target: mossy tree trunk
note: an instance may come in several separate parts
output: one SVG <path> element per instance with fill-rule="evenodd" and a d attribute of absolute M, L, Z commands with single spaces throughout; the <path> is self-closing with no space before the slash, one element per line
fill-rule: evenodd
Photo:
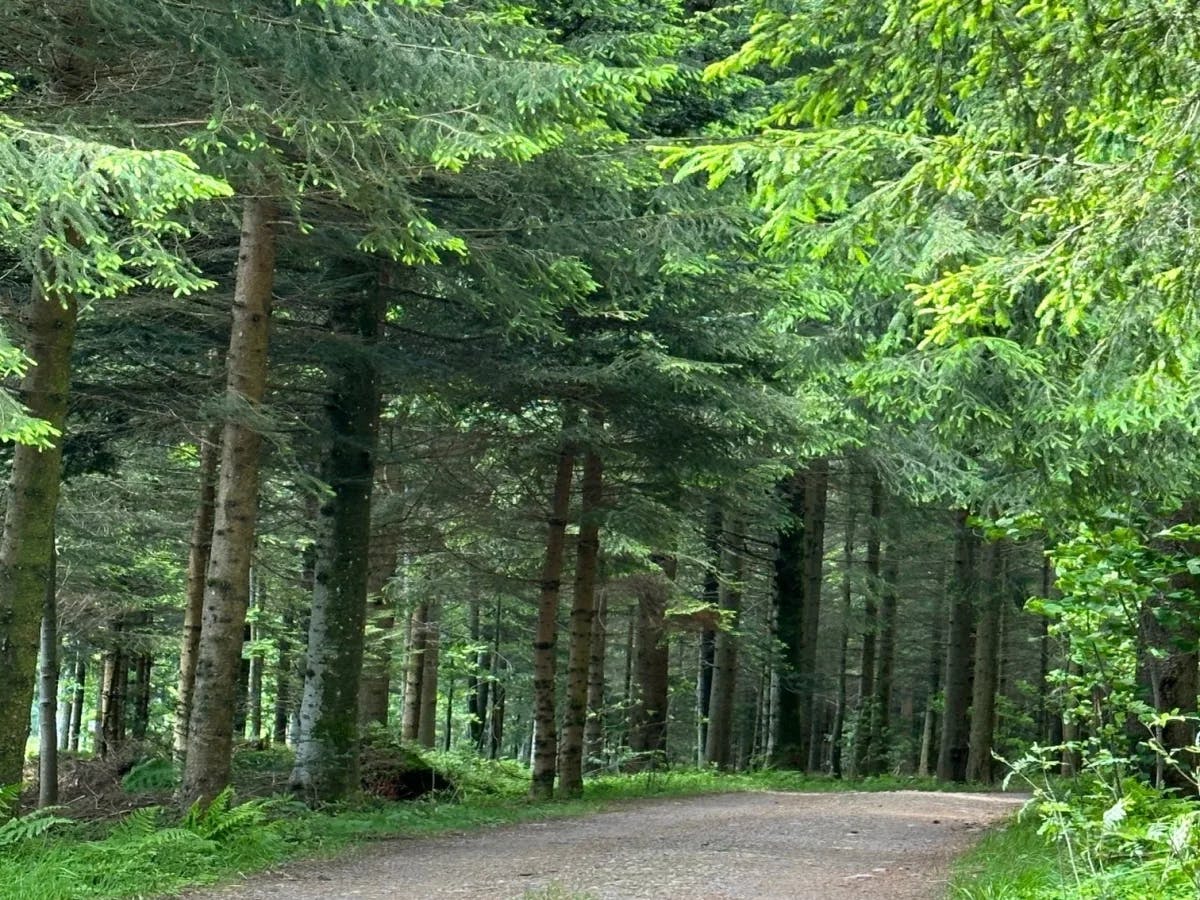
<path fill-rule="evenodd" d="M 358 787 L 359 735 L 358 703 L 363 659 L 372 530 L 371 509 L 381 401 L 378 374 L 370 352 L 382 324 L 383 294 L 379 284 L 336 306 L 331 323 L 333 332 L 347 341 L 334 347 L 335 358 L 327 364 L 331 383 L 326 399 L 328 431 L 324 477 L 332 492 L 320 508 L 318 549 L 295 765 L 291 777 L 292 790 L 323 803 L 340 799 Z"/>
<path fill-rule="evenodd" d="M 63 437 L 57 436 L 47 447 L 15 446 L 11 461 L 3 534 L 0 538 L 0 681 L 0 785 L 21 782 L 37 662 L 40 623 L 53 566 L 54 523 L 59 495 Z M 44 296 L 36 287 L 19 312 L 24 350 L 31 363 L 21 382 L 18 396 L 28 412 L 62 432 L 65 427 L 73 345 L 77 319 L 77 304 L 74 296 Z"/>

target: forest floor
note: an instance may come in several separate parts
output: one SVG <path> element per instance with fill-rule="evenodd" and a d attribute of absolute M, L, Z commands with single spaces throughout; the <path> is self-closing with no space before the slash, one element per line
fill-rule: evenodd
<path fill-rule="evenodd" d="M 185 893 L 186 900 L 291 900 L 432 898 L 574 900 L 608 900 L 612 898 L 663 898 L 697 900 L 784 900 L 868 898 L 907 900 L 944 897 L 950 862 L 973 843 L 985 828 L 1015 811 L 1025 799 L 1016 795 L 896 791 L 864 793 L 737 793 L 632 803 L 613 810 L 575 819 L 534 822 L 418 839 L 402 838 L 368 845 L 336 859 L 295 863 L 223 888 Z"/>

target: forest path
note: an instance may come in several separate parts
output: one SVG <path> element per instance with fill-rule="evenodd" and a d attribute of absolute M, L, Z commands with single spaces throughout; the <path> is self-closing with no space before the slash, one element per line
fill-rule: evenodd
<path fill-rule="evenodd" d="M 338 860 L 301 863 L 220 889 L 187 894 L 188 900 L 291 900 L 428 898 L 598 900 L 613 898 L 668 898 L 672 900 L 813 900 L 942 898 L 950 861 L 977 839 L 984 828 L 1018 808 L 1024 799 L 1013 795 L 900 791 L 819 793 L 738 793 L 636 803 L 593 815 L 417 839 L 397 839 L 370 845 Z"/>

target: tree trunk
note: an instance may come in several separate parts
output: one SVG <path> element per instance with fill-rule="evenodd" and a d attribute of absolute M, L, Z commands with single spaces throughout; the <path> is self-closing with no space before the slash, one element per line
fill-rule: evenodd
<path fill-rule="evenodd" d="M 557 464 L 547 529 L 546 547 L 541 576 L 541 587 L 533 649 L 534 669 L 533 689 L 534 708 L 533 768 L 531 782 L 531 796 L 535 799 L 549 799 L 553 797 L 557 747 L 555 706 L 557 622 L 563 555 L 574 467 L 574 449 L 564 434 Z M 569 418 L 564 424 L 564 433 L 570 424 Z"/>
<path fill-rule="evenodd" d="M 396 629 L 395 603 L 388 586 L 396 574 L 402 531 L 402 519 L 395 507 L 396 490 L 386 476 L 376 479 L 376 502 L 373 516 L 371 540 L 368 553 L 367 594 L 368 598 L 367 633 L 359 695 L 359 717 L 361 725 L 386 725 L 389 717 L 394 633 Z"/>
<path fill-rule="evenodd" d="M 969 745 L 966 775 L 968 781 L 986 783 L 992 780 L 992 751 L 994 731 L 999 659 L 1001 606 L 1003 600 L 1002 549 L 1000 544 L 994 542 L 986 549 L 988 573 L 982 596 L 976 633 Z"/>
<path fill-rule="evenodd" d="M 278 660 L 275 669 L 275 696 L 272 729 L 272 744 L 279 746 L 286 745 L 292 693 L 292 631 L 294 627 L 294 616 L 290 610 L 285 610 L 282 616 L 281 630 L 277 643 Z"/>
<path fill-rule="evenodd" d="M 696 710 L 697 730 L 696 761 L 702 765 L 705 757 L 712 687 L 712 675 L 715 662 L 716 632 L 713 628 L 705 628 L 701 631 L 698 648 L 696 691 Z M 714 504 L 709 511 L 706 527 L 706 539 L 708 555 L 704 578 L 703 599 L 706 605 L 714 609 L 720 606 L 720 585 L 719 570 L 721 563 L 722 515 Z"/>
<path fill-rule="evenodd" d="M 228 784 L 231 764 L 235 694 L 249 590 L 249 572 L 256 525 L 262 436 L 252 419 L 264 399 L 275 252 L 274 208 L 262 197 L 245 200 L 227 365 L 226 401 L 243 413 L 229 418 L 223 426 L 212 543 L 207 573 L 187 746 L 180 796 L 184 802 L 208 802 Z"/>
<path fill-rule="evenodd" d="M 429 603 L 420 603 L 414 609 L 409 619 L 404 702 L 402 719 L 401 738 L 406 741 L 416 741 L 421 713 L 421 694 L 426 638 L 426 627 L 429 614 Z"/>
<path fill-rule="evenodd" d="M 780 717 L 776 753 L 772 761 L 775 765 L 791 768 L 803 768 L 807 761 L 807 738 L 810 731 L 804 712 L 804 651 L 805 593 L 807 582 L 805 575 L 805 536 L 807 524 L 805 516 L 805 473 L 796 472 L 781 484 L 789 515 L 788 523 L 777 532 L 777 550 L 774 565 L 775 595 L 775 637 L 782 649 L 779 657 L 780 679 Z"/>
<path fill-rule="evenodd" d="M 855 774 L 869 774 L 873 757 L 871 742 L 875 692 L 876 640 L 878 625 L 878 602 L 881 584 L 881 542 L 882 486 L 877 473 L 871 476 L 870 504 L 866 558 L 867 582 L 865 593 L 864 626 L 862 642 L 860 686 L 855 746 Z"/>
<path fill-rule="evenodd" d="M 80 739 L 85 699 L 85 692 L 87 669 L 87 654 L 81 649 L 77 654 L 74 673 L 75 677 L 68 729 L 67 749 L 74 754 L 80 751 Z"/>
<path fill-rule="evenodd" d="M 972 623 L 978 590 L 976 563 L 978 539 L 967 522 L 968 512 L 958 511 L 956 519 L 956 542 L 954 574 L 951 590 L 951 605 L 944 682 L 943 723 L 937 765 L 937 776 L 940 781 L 966 781 L 969 747 L 968 712 L 972 656 Z"/>
<path fill-rule="evenodd" d="M 56 567 L 57 559 L 52 532 L 51 547 L 50 576 L 46 583 L 40 641 L 39 714 L 39 746 L 38 769 L 39 780 L 38 809 L 56 805 L 58 801 L 58 746 L 57 723 L 59 667 L 59 646 Z"/>
<path fill-rule="evenodd" d="M 584 458 L 581 488 L 581 510 L 570 627 L 570 643 L 568 651 L 567 682 L 558 764 L 558 786 L 561 796 L 568 798 L 581 797 L 583 789 L 583 756 L 584 734 L 587 718 L 587 702 L 592 629 L 595 615 L 595 588 L 598 572 L 603 478 L 602 460 L 595 448 L 590 447 Z M 594 430 L 600 427 L 600 417 L 593 414 L 589 423 Z"/>
<path fill-rule="evenodd" d="M 666 612 L 670 591 L 670 577 L 656 574 L 637 577 L 637 613 L 634 702 L 630 711 L 629 746 L 634 755 L 628 768 L 632 771 L 659 768 L 665 764 L 669 692 L 669 648 L 666 631 Z M 674 559 L 668 564 L 674 569 Z"/>
<path fill-rule="evenodd" d="M 429 617 L 426 623 L 421 675 L 419 720 L 416 735 L 417 743 L 423 747 L 432 749 L 435 745 L 436 733 L 436 715 L 439 681 L 440 629 L 436 604 L 429 604 Z"/>
<path fill-rule="evenodd" d="M 709 721 L 705 752 L 705 763 L 723 769 L 729 769 L 733 762 L 732 733 L 738 662 L 738 650 L 735 632 L 739 623 L 744 573 L 739 537 L 724 556 L 724 567 L 728 577 L 721 589 L 721 607 L 725 615 L 725 625 L 717 632 L 714 660 L 712 695 L 710 701 Z M 733 530 L 740 535 L 742 526 L 735 523 Z"/>
<path fill-rule="evenodd" d="M 929 777 L 933 769 L 938 697 L 941 684 L 941 675 L 944 664 L 942 650 L 945 645 L 945 609 L 944 596 L 939 594 L 930 619 L 929 644 L 929 668 L 926 678 L 927 690 L 917 773 L 921 777 Z"/>
<path fill-rule="evenodd" d="M 21 783 L 36 671 L 40 626 L 53 566 L 54 523 L 59 494 L 63 439 L 70 377 L 70 360 L 77 322 L 77 305 L 73 296 L 45 297 L 37 287 L 20 311 L 25 351 L 31 363 L 21 381 L 19 399 L 31 415 L 50 423 L 59 433 L 45 449 L 17 444 L 12 453 L 3 534 L 0 543 L 0 671 L 5 674 L 0 679 L 0 785 Z"/>
<path fill-rule="evenodd" d="M 806 762 L 808 771 L 819 770 L 822 745 L 822 725 L 816 712 L 817 659 L 824 566 L 824 549 L 828 488 L 828 460 L 820 459 L 811 464 L 805 482 L 804 576 L 805 582 L 801 654 L 800 712 L 807 729 L 808 756 Z"/>
<path fill-rule="evenodd" d="M 596 612 L 593 618 L 589 664 L 587 701 L 588 717 L 585 729 L 585 771 L 592 772 L 600 768 L 605 748 L 605 689 L 607 593 L 602 589 L 598 594 Z"/>
<path fill-rule="evenodd" d="M 384 305 L 381 279 L 373 290 L 361 293 L 356 303 L 348 299 L 337 306 L 330 322 L 336 335 L 357 340 L 352 346 L 336 348 L 337 356 L 329 366 L 331 382 L 326 404 L 329 435 L 324 474 L 333 494 L 320 507 L 319 541 L 295 766 L 290 779 L 292 790 L 323 802 L 341 799 L 359 786 L 359 695 L 363 661 L 372 530 L 371 507 L 381 402 L 379 379 L 370 349 L 379 337 Z"/>
<path fill-rule="evenodd" d="M 152 693 L 151 675 L 153 667 L 153 657 L 146 652 L 134 656 L 134 676 L 132 689 L 133 699 L 131 734 L 134 740 L 143 741 L 147 736 L 150 720 L 150 708 Z"/>
<path fill-rule="evenodd" d="M 477 648 L 474 664 L 468 672 L 467 687 L 468 717 L 468 734 L 471 745 L 478 750 L 481 746 L 486 710 L 486 677 L 481 677 L 481 673 L 486 670 L 485 656 L 487 652 L 482 649 L 481 604 L 478 593 L 472 592 L 468 602 L 468 636 L 472 647 Z"/>
<path fill-rule="evenodd" d="M 208 426 L 199 441 L 199 498 L 193 521 L 187 568 L 186 600 L 180 658 L 180 674 L 174 726 L 174 751 L 177 759 L 182 760 L 185 754 L 200 635 L 206 575 L 210 555 L 215 511 L 216 470 L 219 459 L 219 445 L 220 431 L 216 426 Z"/>
<path fill-rule="evenodd" d="M 880 599 L 876 669 L 872 705 L 869 774 L 882 774 L 887 771 L 889 763 L 891 717 L 894 677 L 896 636 L 898 563 L 896 545 L 892 539 L 883 554 L 882 578 L 880 584 Z"/>
<path fill-rule="evenodd" d="M 847 668 L 848 658 L 849 626 L 852 604 L 852 572 L 855 541 L 856 511 L 852 489 L 848 487 L 845 500 L 846 506 L 843 539 L 840 626 L 837 672 L 837 698 L 832 729 L 832 742 L 830 754 L 830 768 L 835 778 L 842 778 L 845 721 L 847 708 L 848 678 Z"/>
<path fill-rule="evenodd" d="M 125 653 L 119 647 L 110 650 L 105 654 L 104 673 L 102 685 L 102 703 L 100 713 L 100 728 L 98 750 L 100 756 L 105 757 L 119 748 L 123 740 L 124 730 L 127 672 Z"/>

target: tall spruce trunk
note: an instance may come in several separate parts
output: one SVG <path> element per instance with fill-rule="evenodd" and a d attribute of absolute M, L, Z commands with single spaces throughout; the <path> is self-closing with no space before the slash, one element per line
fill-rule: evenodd
<path fill-rule="evenodd" d="M 368 557 L 367 588 L 368 605 L 367 618 L 367 632 L 359 694 L 359 719 L 361 725 L 388 724 L 392 674 L 393 643 L 396 629 L 395 604 L 388 587 L 396 571 L 402 534 L 402 519 L 391 502 L 393 490 L 385 477 L 376 481 L 376 499 Z"/>
<path fill-rule="evenodd" d="M 927 777 L 933 772 L 938 699 L 944 662 L 942 650 L 945 646 L 945 609 L 944 596 L 939 594 L 930 618 L 929 635 L 929 666 L 926 678 L 927 690 L 918 761 L 917 774 L 921 777 Z"/>
<path fill-rule="evenodd" d="M 943 720 L 936 773 L 939 781 L 966 781 L 969 748 L 968 705 L 970 701 L 970 687 L 972 656 L 972 628 L 978 590 L 976 567 L 978 539 L 968 524 L 968 513 L 964 510 L 957 513 L 955 528 L 956 533 L 954 573 L 951 586 L 951 603 L 944 683 Z"/>
<path fill-rule="evenodd" d="M 852 485 L 847 488 L 845 501 L 846 505 L 842 553 L 840 627 L 837 664 L 837 699 L 831 731 L 830 768 L 835 778 L 841 778 L 843 774 L 844 734 L 848 699 L 848 659 L 849 625 L 852 606 L 852 572 L 855 543 L 856 510 Z"/>
<path fill-rule="evenodd" d="M 805 767 L 811 772 L 820 768 L 822 724 L 816 713 L 817 660 L 824 567 L 824 549 L 828 488 L 828 460 L 820 459 L 811 464 L 805 480 L 804 513 L 805 523 L 803 549 L 805 589 L 801 649 L 800 714 L 805 725 L 808 754 Z"/>
<path fill-rule="evenodd" d="M 484 651 L 480 648 L 476 653 L 474 664 L 468 672 L 467 687 L 468 715 L 468 733 L 471 744 L 478 749 L 480 745 L 486 716 L 486 689 L 487 679 L 480 674 L 487 669 L 484 660 Z M 468 635 L 471 645 L 477 648 L 481 647 L 481 603 L 478 593 L 472 593 L 468 602 Z"/>
<path fill-rule="evenodd" d="M 871 479 L 866 559 L 867 583 L 865 593 L 864 624 L 862 641 L 860 685 L 854 759 L 854 772 L 859 775 L 869 774 L 874 753 L 871 742 L 874 711 L 878 621 L 878 603 L 881 585 L 881 546 L 882 484 L 877 474 L 872 474 Z"/>
<path fill-rule="evenodd" d="M 561 796 L 568 798 L 581 797 L 583 789 L 583 755 L 584 735 L 587 719 L 587 702 L 592 631 L 595 614 L 595 595 L 599 558 L 603 474 L 602 459 L 593 446 L 585 453 L 581 486 L 581 507 L 568 650 L 567 681 L 558 764 L 558 788 Z M 599 418 L 593 415 L 591 425 L 599 428 Z"/>
<path fill-rule="evenodd" d="M 593 618 L 589 665 L 587 698 L 588 716 L 585 728 L 585 771 L 591 772 L 597 770 L 604 755 L 605 745 L 605 669 L 607 654 L 607 592 L 601 588 L 597 595 L 596 611 Z"/>
<path fill-rule="evenodd" d="M 0 672 L 4 673 L 0 681 L 0 785 L 20 783 L 29 728 L 43 609 L 53 566 L 54 523 L 59 495 L 63 438 L 59 435 L 44 449 L 19 444 L 13 449 L 3 530 L 0 540 Z M 77 304 L 74 296 L 44 296 L 37 287 L 19 311 L 24 350 L 31 363 L 21 381 L 18 397 L 30 414 L 45 421 L 61 433 L 65 427 L 73 345 L 77 319 Z"/>
<path fill-rule="evenodd" d="M 148 653 L 139 653 L 134 658 L 132 692 L 132 710 L 130 732 L 133 740 L 142 741 L 147 737 L 150 721 L 150 708 L 152 692 L 152 684 L 153 656 Z"/>
<path fill-rule="evenodd" d="M 128 672 L 126 653 L 118 647 L 109 650 L 105 655 L 104 674 L 102 684 L 102 703 L 99 711 L 100 723 L 98 750 L 100 756 L 105 757 L 119 749 L 124 739 L 126 692 Z M 118 624 L 115 630 L 120 631 L 122 627 Z"/>
<path fill-rule="evenodd" d="M 712 675 L 715 662 L 716 630 L 711 628 L 703 628 L 700 634 L 697 656 L 696 701 L 697 740 L 696 747 L 696 759 L 698 764 L 702 764 L 705 758 L 712 686 Z M 703 601 L 710 607 L 716 609 L 720 604 L 720 570 L 723 520 L 720 510 L 714 505 L 709 510 L 706 527 L 707 560 L 703 585 Z"/>
<path fill-rule="evenodd" d="M 292 653 L 292 635 L 295 624 L 291 610 L 285 610 L 282 615 L 281 631 L 277 641 L 277 660 L 274 671 L 275 690 L 272 729 L 272 744 L 283 747 L 287 740 L 288 725 L 291 708 L 293 664 Z"/>
<path fill-rule="evenodd" d="M 401 739 L 407 741 L 416 741 L 421 715 L 421 691 L 424 668 L 424 657 L 426 641 L 426 628 L 429 615 L 429 606 L 426 601 L 415 606 L 409 618 L 405 671 L 405 688 L 402 714 Z"/>
<path fill-rule="evenodd" d="M 74 671 L 74 686 L 71 700 L 67 742 L 67 750 L 71 752 L 79 752 L 84 708 L 87 670 L 87 655 L 82 649 L 78 651 Z"/>
<path fill-rule="evenodd" d="M 438 611 L 436 603 L 431 603 L 428 608 L 422 657 L 422 668 L 420 688 L 419 717 L 417 725 L 416 740 L 422 747 L 433 749 L 436 737 L 436 713 L 438 697 L 440 657 L 440 629 Z"/>
<path fill-rule="evenodd" d="M 557 623 L 564 549 L 574 468 L 575 451 L 564 433 L 557 463 L 547 525 L 547 535 L 540 582 L 540 594 L 533 646 L 534 676 L 533 680 L 534 710 L 533 764 L 530 795 L 535 799 L 549 799 L 553 797 L 557 756 L 557 740 L 555 707 Z M 565 432 L 570 422 L 563 422 Z"/>
<path fill-rule="evenodd" d="M 983 587 L 976 633 L 969 746 L 966 774 L 967 781 L 985 783 L 993 780 L 992 752 L 995 723 L 996 698 L 998 687 L 1001 617 L 1001 608 L 1004 593 L 1002 547 L 999 543 L 993 543 L 986 548 L 987 577 Z"/>
<path fill-rule="evenodd" d="M 805 576 L 804 550 L 807 521 L 805 517 L 805 474 L 797 471 L 780 485 L 789 516 L 788 521 L 776 534 L 777 547 L 774 568 L 775 591 L 774 634 L 781 648 L 778 661 L 780 686 L 778 740 L 773 763 L 778 766 L 803 769 L 807 761 L 808 720 L 803 712 L 805 679 L 803 647 L 807 580 Z"/>
<path fill-rule="evenodd" d="M 180 671 L 174 725 L 174 751 L 177 759 L 183 760 L 185 753 L 201 628 L 206 575 L 211 551 L 214 517 L 217 467 L 220 455 L 219 448 L 220 431 L 216 425 L 207 427 L 199 442 L 199 496 L 190 539 L 187 569 L 186 598 L 180 656 Z"/>
<path fill-rule="evenodd" d="M 330 385 L 326 400 L 328 439 L 324 472 L 332 492 L 320 508 L 318 550 L 295 765 L 290 780 L 292 790 L 323 803 L 340 799 L 359 786 L 359 694 L 363 660 L 372 531 L 371 508 L 381 401 L 379 380 L 371 350 L 379 335 L 383 313 L 383 293 L 379 285 L 339 304 L 331 317 L 332 332 L 348 342 L 330 348 L 336 355 L 329 365 Z"/>
<path fill-rule="evenodd" d="M 669 692 L 669 647 L 666 630 L 666 613 L 670 590 L 670 583 L 675 564 L 673 558 L 667 564 L 671 569 L 664 575 L 640 576 L 636 591 L 637 611 L 634 696 L 628 738 L 629 748 L 634 755 L 628 767 L 632 771 L 659 768 L 665 764 Z"/>
<path fill-rule="evenodd" d="M 895 543 L 893 539 L 884 550 L 880 586 L 880 603 L 878 617 L 877 656 L 872 705 L 869 774 L 882 774 L 888 769 L 895 661 L 896 641 L 898 561 Z"/>
<path fill-rule="evenodd" d="M 233 308 L 233 319 L 227 359 L 226 401 L 240 413 L 231 416 L 223 425 L 212 543 L 204 593 L 201 630 L 180 797 L 185 802 L 208 802 L 228 784 L 232 756 L 233 722 L 244 625 L 249 593 L 249 574 L 256 527 L 262 436 L 254 419 L 264 398 L 276 243 L 273 204 L 259 197 L 245 200 Z"/>
<path fill-rule="evenodd" d="M 58 804 L 58 746 L 57 723 L 59 668 L 59 644 L 56 571 L 57 555 L 54 549 L 54 539 L 52 533 L 50 575 L 46 585 L 40 640 L 40 670 L 38 683 L 39 703 L 39 742 L 38 773 L 39 779 L 38 808 L 44 808 Z"/>
<path fill-rule="evenodd" d="M 721 589 L 721 608 L 726 615 L 726 625 L 717 632 L 714 658 L 712 695 L 710 699 L 709 720 L 705 752 L 705 763 L 721 769 L 729 769 L 734 761 L 732 744 L 738 663 L 738 650 L 736 634 L 740 616 L 744 575 L 740 536 L 732 541 L 730 548 L 724 555 L 724 568 L 726 580 Z M 740 535 L 743 527 L 740 523 L 735 523 L 732 530 Z"/>

